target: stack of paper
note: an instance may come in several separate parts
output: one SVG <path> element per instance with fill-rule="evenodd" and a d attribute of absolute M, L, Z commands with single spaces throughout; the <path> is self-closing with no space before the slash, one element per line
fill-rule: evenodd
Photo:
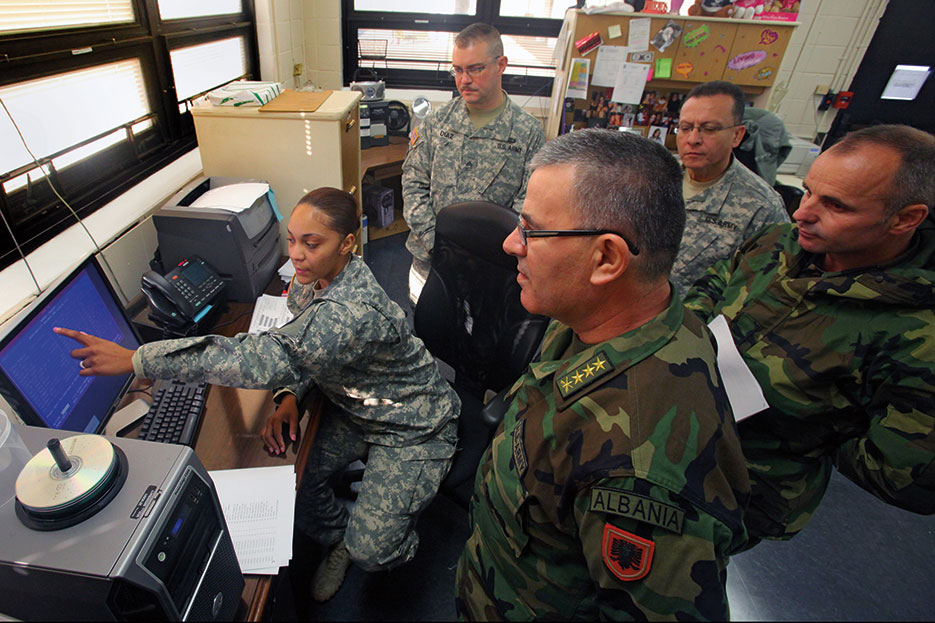
<path fill-rule="evenodd" d="M 271 329 L 280 327 L 292 320 L 293 316 L 287 307 L 287 297 L 283 296 L 276 296 L 263 294 L 257 299 L 248 332 L 255 335 Z"/>
<path fill-rule="evenodd" d="M 291 260 L 288 260 L 279 268 L 278 273 L 281 278 L 285 283 L 289 283 L 295 273 L 295 269 L 293 264 L 292 264 Z"/>
<path fill-rule="evenodd" d="M 278 573 L 279 567 L 288 565 L 291 558 L 296 481 L 293 465 L 272 467 L 210 471 L 209 474 L 214 482 L 240 567 L 243 573 L 274 575 Z"/>

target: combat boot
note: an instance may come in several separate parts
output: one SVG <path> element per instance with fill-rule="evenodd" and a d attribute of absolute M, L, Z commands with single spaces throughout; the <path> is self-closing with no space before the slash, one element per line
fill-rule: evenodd
<path fill-rule="evenodd" d="M 330 600 L 337 592 L 343 583 L 347 570 L 351 564 L 350 556 L 343 540 L 331 549 L 320 564 L 312 579 L 312 596 L 315 601 L 322 602 Z"/>

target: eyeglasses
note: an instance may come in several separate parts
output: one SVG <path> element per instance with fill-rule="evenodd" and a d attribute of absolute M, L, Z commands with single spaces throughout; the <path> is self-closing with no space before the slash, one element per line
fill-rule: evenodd
<path fill-rule="evenodd" d="M 619 236 L 626 242 L 631 254 L 635 256 L 639 254 L 638 248 L 627 239 L 624 235 L 612 230 L 603 229 L 557 230 L 529 230 L 523 227 L 521 215 L 517 220 L 517 228 L 520 233 L 523 245 L 527 247 L 527 238 L 534 238 L 560 237 L 581 236 L 593 236 L 607 234 L 613 234 Z"/>
<path fill-rule="evenodd" d="M 458 78 L 462 77 L 466 73 L 473 78 L 480 76 L 486 69 L 489 66 L 498 60 L 501 56 L 495 56 L 492 60 L 485 64 L 481 65 L 474 65 L 470 66 L 465 69 L 455 66 L 450 67 L 448 71 L 453 77 Z"/>
<path fill-rule="evenodd" d="M 724 130 L 735 128 L 744 125 L 742 124 L 736 124 L 726 127 L 714 124 L 705 124 L 697 126 L 686 124 L 679 124 L 676 128 L 676 132 L 680 134 L 682 133 L 689 134 L 694 130 L 698 130 L 703 137 L 710 137 Z"/>

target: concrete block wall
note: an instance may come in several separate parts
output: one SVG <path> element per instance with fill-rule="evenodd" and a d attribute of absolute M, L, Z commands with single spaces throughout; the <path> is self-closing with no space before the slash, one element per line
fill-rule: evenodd
<path fill-rule="evenodd" d="M 781 118 L 792 135 L 813 140 L 817 133 L 824 133 L 829 129 L 837 110 L 831 107 L 827 112 L 817 111 L 822 96 L 815 93 L 819 85 L 827 85 L 837 92 L 848 88 L 873 35 L 886 4 L 886 0 L 802 0 L 797 28 L 789 44 L 773 88 L 758 99 L 754 104 L 772 111 Z"/>
<path fill-rule="evenodd" d="M 309 45 L 305 29 L 306 2 L 302 0 L 255 0 L 257 33 L 260 59 L 261 79 L 281 82 L 285 88 L 297 88 L 302 86 L 308 78 L 309 63 L 306 55 Z M 302 71 L 298 76 L 294 75 L 294 69 L 298 64 L 302 64 Z"/>

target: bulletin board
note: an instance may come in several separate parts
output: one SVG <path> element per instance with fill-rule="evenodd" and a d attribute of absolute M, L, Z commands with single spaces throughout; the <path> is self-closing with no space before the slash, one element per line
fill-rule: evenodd
<path fill-rule="evenodd" d="M 779 69 L 782 58 L 792 34 L 792 28 L 779 28 L 775 22 L 746 23 L 739 27 L 729 54 L 729 58 L 722 79 L 741 85 L 754 85 L 771 86 Z"/>
<path fill-rule="evenodd" d="M 694 83 L 699 83 L 722 78 L 740 24 L 708 21 L 700 22 L 687 22 L 673 65 L 673 78 Z"/>
<path fill-rule="evenodd" d="M 651 44 L 646 52 L 635 59 L 631 52 L 626 61 L 648 63 L 652 72 L 645 87 L 646 93 L 679 91 L 683 95 L 697 83 L 720 79 L 734 82 L 749 92 L 758 93 L 772 85 L 792 33 L 798 24 L 794 22 L 740 20 L 640 13 L 588 14 L 580 10 L 568 10 L 559 42 L 558 62 L 546 128 L 546 138 L 553 138 L 567 128 L 569 120 L 589 107 L 593 110 L 595 98 L 605 100 L 608 89 L 594 86 L 589 79 L 586 97 L 576 97 L 566 102 L 566 89 L 575 59 L 590 59 L 589 75 L 593 75 L 599 48 L 579 50 L 575 43 L 597 32 L 602 46 L 628 46 L 631 20 L 650 18 L 650 41 L 672 21 L 681 32 L 663 51 Z M 650 126 L 648 122 L 640 132 L 646 135 Z M 670 135 L 666 141 L 667 146 L 675 138 Z"/>

